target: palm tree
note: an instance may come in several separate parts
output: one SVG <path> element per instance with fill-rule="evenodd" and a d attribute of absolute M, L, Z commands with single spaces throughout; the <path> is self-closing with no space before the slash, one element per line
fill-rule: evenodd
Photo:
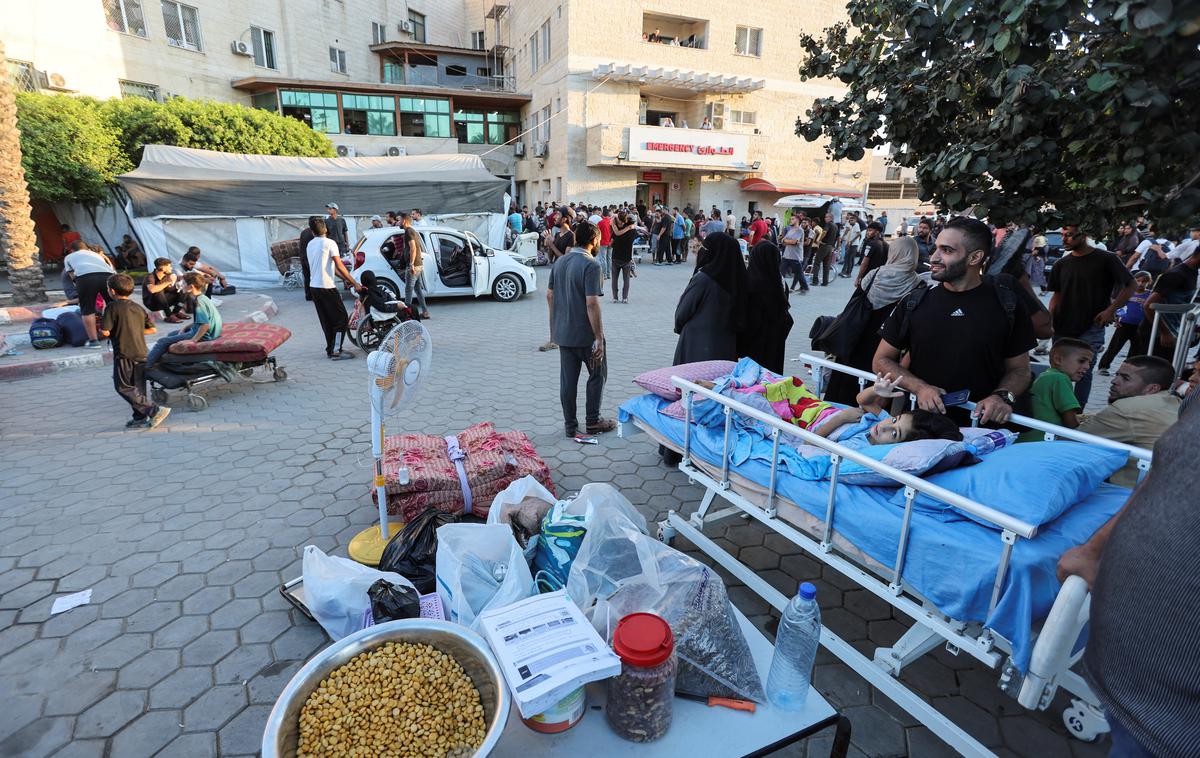
<path fill-rule="evenodd" d="M 4 43 L 0 39 L 0 259 L 6 259 L 15 303 L 26 303 L 44 301 L 46 297 L 27 185 L 21 161 L 20 135 L 18 130 L 14 89 L 6 71 Z"/>

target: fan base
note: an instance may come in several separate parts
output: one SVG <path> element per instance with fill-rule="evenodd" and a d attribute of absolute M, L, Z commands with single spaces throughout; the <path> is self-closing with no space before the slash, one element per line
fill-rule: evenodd
<path fill-rule="evenodd" d="M 372 567 L 377 567 L 387 542 L 381 538 L 379 525 L 375 524 L 361 531 L 351 540 L 347 551 L 350 558 L 362 564 Z M 389 523 L 389 535 L 393 538 L 404 525 L 399 523 Z"/>

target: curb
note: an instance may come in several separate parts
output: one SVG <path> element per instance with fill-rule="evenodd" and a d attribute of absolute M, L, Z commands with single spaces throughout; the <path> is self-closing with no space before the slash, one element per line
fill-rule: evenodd
<path fill-rule="evenodd" d="M 0 381 L 8 381 L 55 373 L 71 369 L 111 365 L 113 361 L 113 353 L 107 347 L 105 350 L 48 359 L 8 365 L 0 362 Z M 273 299 L 268 296 L 263 296 L 266 301 L 261 308 L 246 315 L 239 320 L 252 321 L 256 323 L 265 323 L 278 314 L 278 308 Z M 17 344 L 20 335 L 10 335 L 6 338 L 12 347 L 28 347 L 28 338 L 26 334 L 24 344 Z"/>

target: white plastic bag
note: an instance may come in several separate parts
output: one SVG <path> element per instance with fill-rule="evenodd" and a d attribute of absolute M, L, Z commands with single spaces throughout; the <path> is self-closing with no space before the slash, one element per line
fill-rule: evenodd
<path fill-rule="evenodd" d="M 556 502 L 554 495 L 530 474 L 513 482 L 494 498 L 487 515 L 487 524 L 502 524 L 511 528 L 515 534 L 518 529 L 529 538 L 523 548 L 523 553 L 527 563 L 531 563 L 537 550 L 538 536 L 542 518 Z M 534 499 L 542 502 L 544 507 L 540 506 L 532 513 L 521 505 L 528 499 Z M 518 521 L 515 527 L 510 523 L 514 517 Z"/>
<path fill-rule="evenodd" d="M 595 520 L 600 519 L 606 520 L 619 517 L 625 518 L 643 534 L 648 534 L 646 518 L 612 485 L 607 483 L 590 483 L 581 488 L 577 496 L 570 500 L 563 513 L 568 515 L 583 516 L 586 524 L 590 527 Z"/>
<path fill-rule="evenodd" d="M 448 619 L 478 631 L 478 616 L 484 609 L 503 607 L 533 595 L 533 580 L 523 554 L 508 525 L 492 524 L 447 524 L 437 529 L 436 578 L 437 591 Z"/>
<path fill-rule="evenodd" d="M 304 590 L 308 609 L 333 640 L 338 640 L 369 625 L 371 603 L 366 591 L 379 579 L 416 589 L 412 582 L 399 574 L 379 571 L 349 559 L 328 555 L 315 546 L 309 545 L 304 548 L 302 567 Z"/>

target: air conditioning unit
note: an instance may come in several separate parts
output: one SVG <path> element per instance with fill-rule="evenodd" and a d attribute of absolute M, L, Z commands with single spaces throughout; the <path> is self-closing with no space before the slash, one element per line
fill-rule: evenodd
<path fill-rule="evenodd" d="M 403 33 L 411 34 L 413 31 L 413 25 L 411 20 L 403 20 L 398 23 L 398 30 Z"/>
<path fill-rule="evenodd" d="M 236 55 L 250 57 L 254 54 L 249 44 L 243 41 L 236 40 L 231 43 L 231 52 Z"/>
<path fill-rule="evenodd" d="M 407 155 L 407 149 L 403 146 L 389 146 L 385 154 L 390 157 L 403 157 Z"/>
<path fill-rule="evenodd" d="M 68 87 L 65 77 L 59 73 L 49 73 L 46 75 L 47 83 L 47 88 L 55 90 L 70 91 L 71 87 Z"/>
<path fill-rule="evenodd" d="M 534 145 L 533 152 L 535 157 L 546 157 L 548 153 L 548 143 L 544 142 L 536 142 Z"/>
<path fill-rule="evenodd" d="M 516 157 L 524 157 L 526 152 L 526 143 L 522 141 L 514 143 L 514 153 Z"/>
<path fill-rule="evenodd" d="M 338 157 L 356 157 L 356 148 L 351 145 L 344 145 L 340 144 L 336 146 L 336 153 Z"/>

